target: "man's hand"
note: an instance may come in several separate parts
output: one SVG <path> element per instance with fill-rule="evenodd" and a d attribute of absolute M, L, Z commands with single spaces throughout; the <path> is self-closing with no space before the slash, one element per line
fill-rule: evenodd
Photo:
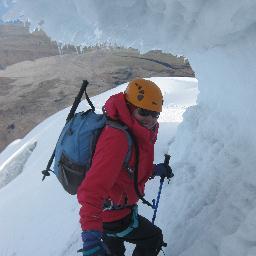
<path fill-rule="evenodd" d="M 154 170 L 153 175 L 156 176 L 160 176 L 162 178 L 167 178 L 169 179 L 173 177 L 174 175 L 171 168 L 168 164 L 164 163 L 162 163 L 154 165 Z"/>
<path fill-rule="evenodd" d="M 82 252 L 84 256 L 105 256 L 109 255 L 108 252 L 108 250 L 106 246 L 103 242 L 101 238 L 102 238 L 102 233 L 98 231 L 83 231 L 81 235 L 82 236 L 83 244 L 83 249 L 82 249 L 77 252 Z"/>

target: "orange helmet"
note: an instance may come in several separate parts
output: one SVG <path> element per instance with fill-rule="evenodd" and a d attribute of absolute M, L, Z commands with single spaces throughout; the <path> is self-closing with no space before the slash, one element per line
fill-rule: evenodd
<path fill-rule="evenodd" d="M 126 100 L 137 107 L 153 111 L 160 112 L 162 111 L 163 99 L 163 97 L 160 88 L 153 82 L 149 80 L 141 79 L 133 79 L 128 85 L 128 86 L 125 91 L 125 96 Z"/>

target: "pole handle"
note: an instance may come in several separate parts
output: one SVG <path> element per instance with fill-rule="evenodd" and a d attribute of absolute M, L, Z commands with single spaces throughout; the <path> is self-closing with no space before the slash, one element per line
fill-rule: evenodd
<path fill-rule="evenodd" d="M 164 164 L 169 165 L 170 160 L 171 156 L 169 154 L 165 154 L 165 157 Z"/>

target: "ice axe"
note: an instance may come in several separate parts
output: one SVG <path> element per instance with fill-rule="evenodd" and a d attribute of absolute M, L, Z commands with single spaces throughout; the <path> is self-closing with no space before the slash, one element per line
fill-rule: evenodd
<path fill-rule="evenodd" d="M 153 225 L 154 224 L 156 217 L 157 212 L 160 199 L 162 188 L 164 181 L 165 177 L 162 177 L 161 176 L 159 189 L 156 201 L 155 199 L 153 200 L 154 212 L 152 220 Z M 169 166 L 170 156 L 171 155 L 165 154 L 165 158 L 164 163 L 165 165 Z M 174 175 L 171 171 L 171 175 L 169 179 L 173 177 Z"/>

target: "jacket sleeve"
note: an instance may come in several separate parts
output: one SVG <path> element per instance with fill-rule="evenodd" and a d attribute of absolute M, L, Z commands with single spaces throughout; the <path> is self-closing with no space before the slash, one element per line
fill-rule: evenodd
<path fill-rule="evenodd" d="M 102 231 L 102 210 L 104 201 L 107 197 L 110 190 L 119 176 L 126 155 L 128 150 L 128 141 L 126 135 L 123 131 L 107 126 L 106 126 L 102 132 L 98 140 L 93 158 L 91 167 L 87 173 L 85 178 L 79 188 L 77 195 L 78 200 L 81 205 L 80 214 L 80 221 L 82 230 L 97 230 Z"/>

